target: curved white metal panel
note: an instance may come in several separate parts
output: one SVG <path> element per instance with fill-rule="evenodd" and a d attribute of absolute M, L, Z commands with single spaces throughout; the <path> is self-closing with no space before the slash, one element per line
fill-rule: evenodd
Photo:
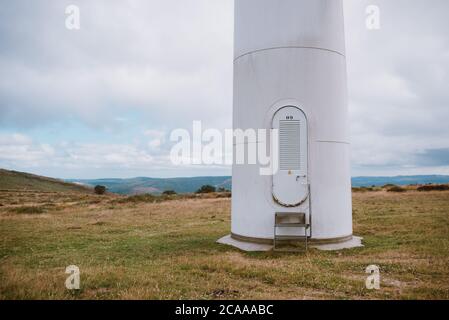
<path fill-rule="evenodd" d="M 294 47 L 307 47 L 333 51 L 345 55 L 343 15 L 343 8 L 341 0 L 240 0 L 235 0 L 235 59 L 251 52 L 273 48 Z"/>
<path fill-rule="evenodd" d="M 288 208 L 282 206 L 273 199 L 273 177 L 260 175 L 258 165 L 233 165 L 232 208 L 232 233 L 249 238 L 273 239 L 274 212 L 310 212 L 312 228 L 311 233 L 312 239 L 331 239 L 352 235 L 352 220 L 350 170 L 350 155 L 346 90 L 346 65 L 344 52 L 342 0 L 235 0 L 235 44 L 233 121 L 235 129 L 270 129 L 277 110 L 284 106 L 299 106 L 307 117 L 308 133 L 308 163 L 307 174 L 310 187 L 310 201 L 305 201 L 296 207 Z"/>

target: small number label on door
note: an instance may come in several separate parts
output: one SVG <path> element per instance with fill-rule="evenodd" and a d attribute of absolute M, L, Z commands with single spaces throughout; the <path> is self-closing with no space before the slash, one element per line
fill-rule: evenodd
<path fill-rule="evenodd" d="M 295 118 L 292 116 L 286 116 L 286 120 L 292 120 Z"/>

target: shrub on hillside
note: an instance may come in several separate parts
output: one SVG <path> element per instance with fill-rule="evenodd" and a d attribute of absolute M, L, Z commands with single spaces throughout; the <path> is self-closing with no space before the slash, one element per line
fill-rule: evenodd
<path fill-rule="evenodd" d="M 45 212 L 44 208 L 37 206 L 24 206 L 20 207 L 12 208 L 12 212 L 20 214 L 41 214 Z"/>
<path fill-rule="evenodd" d="M 100 195 L 101 195 L 105 194 L 106 190 L 106 187 L 101 185 L 96 185 L 98 186 L 95 186 L 94 190 L 95 194 Z"/>
<path fill-rule="evenodd" d="M 136 194 L 138 195 L 134 195 L 128 196 L 114 200 L 113 202 L 122 204 L 131 203 L 137 203 L 150 202 L 148 203 L 160 202 L 164 200 L 165 196 L 158 196 L 150 194 Z"/>
<path fill-rule="evenodd" d="M 363 192 L 374 191 L 374 189 L 370 187 L 352 187 L 352 191 L 355 192 Z"/>
<path fill-rule="evenodd" d="M 214 186 L 208 185 L 203 185 L 201 188 L 196 191 L 196 193 L 202 194 L 203 193 L 211 193 L 216 192 L 216 188 Z"/>
<path fill-rule="evenodd" d="M 449 190 L 449 185 L 425 185 L 417 188 L 417 191 L 423 192 L 424 191 L 445 191 Z"/>
<path fill-rule="evenodd" d="M 395 187 L 391 187 L 386 191 L 391 192 L 404 192 L 408 191 L 406 189 L 399 186 L 393 186 Z"/>
<path fill-rule="evenodd" d="M 176 195 L 177 193 L 173 190 L 167 190 L 161 193 L 164 195 Z"/>
<path fill-rule="evenodd" d="M 227 191 L 225 192 L 221 192 L 216 194 L 216 198 L 231 198 L 232 196 L 231 192 Z"/>

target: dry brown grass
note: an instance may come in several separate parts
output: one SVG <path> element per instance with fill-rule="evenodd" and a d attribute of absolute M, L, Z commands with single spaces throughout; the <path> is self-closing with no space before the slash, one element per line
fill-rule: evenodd
<path fill-rule="evenodd" d="M 449 299 L 449 192 L 416 192 L 411 189 L 404 193 L 369 191 L 354 194 L 354 233 L 365 237 L 365 247 L 337 252 L 323 252 L 312 250 L 305 254 L 277 253 L 246 253 L 214 242 L 230 231 L 230 200 L 213 196 L 173 198 L 169 201 L 157 201 L 150 199 L 139 201 L 127 201 L 123 197 L 94 195 L 27 192 L 0 192 L 0 299 L 233 299 Z M 369 291 L 364 287 L 366 265 L 377 264 L 381 267 L 382 287 L 380 291 Z M 76 293 L 65 289 L 65 267 L 72 264 L 79 265 L 81 272 L 81 290 Z M 40 214 L 18 213 L 28 207 L 43 208 Z"/>

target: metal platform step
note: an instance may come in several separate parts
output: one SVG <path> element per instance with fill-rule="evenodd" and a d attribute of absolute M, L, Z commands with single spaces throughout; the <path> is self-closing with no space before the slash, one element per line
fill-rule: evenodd
<path fill-rule="evenodd" d="M 279 240 L 286 240 L 284 241 L 293 240 L 304 240 L 308 237 L 304 236 L 300 236 L 288 235 L 276 235 L 276 239 Z"/>
<path fill-rule="evenodd" d="M 295 227 L 299 227 L 297 228 L 301 227 L 304 228 L 309 226 L 307 224 L 295 223 L 290 223 L 292 224 L 286 223 L 282 223 L 280 224 L 276 224 L 275 227 L 284 227 L 288 228 Z"/>
<path fill-rule="evenodd" d="M 290 249 L 284 250 L 279 249 L 276 245 L 278 241 L 298 241 L 303 240 L 305 244 L 305 248 L 307 252 L 308 246 L 308 237 L 307 233 L 310 225 L 306 220 L 306 214 L 301 212 L 295 213 L 283 213 L 279 212 L 275 214 L 274 235 L 274 251 L 286 251 L 290 252 L 299 251 Z M 294 235 L 277 235 L 277 228 L 304 228 L 304 236 Z"/>

